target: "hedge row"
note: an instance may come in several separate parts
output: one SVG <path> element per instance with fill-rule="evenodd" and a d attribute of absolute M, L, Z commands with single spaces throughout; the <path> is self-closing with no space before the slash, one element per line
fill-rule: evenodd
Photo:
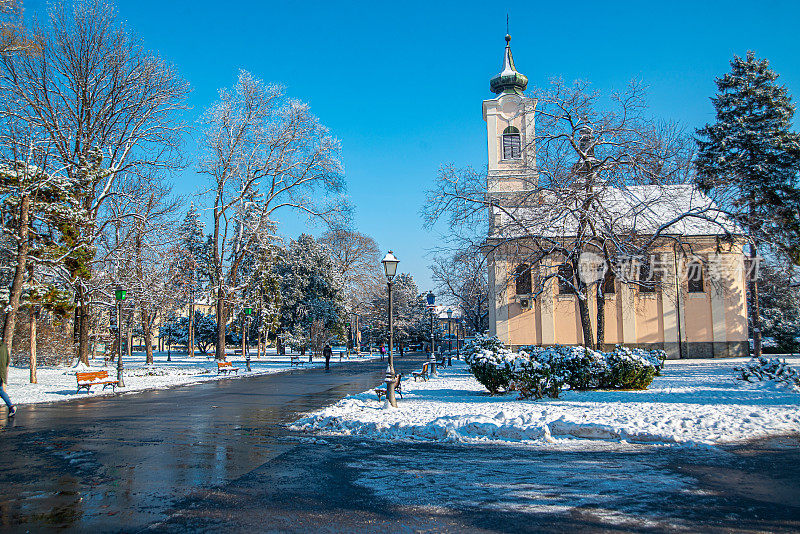
<path fill-rule="evenodd" d="M 647 351 L 618 346 L 611 352 L 601 352 L 581 347 L 525 347 L 517 353 L 507 350 L 496 337 L 479 336 L 465 347 L 465 359 L 476 379 L 492 393 L 515 390 L 524 398 L 557 397 L 565 386 L 573 390 L 610 389 L 646 389 L 662 369 L 666 354 L 660 350 Z"/>

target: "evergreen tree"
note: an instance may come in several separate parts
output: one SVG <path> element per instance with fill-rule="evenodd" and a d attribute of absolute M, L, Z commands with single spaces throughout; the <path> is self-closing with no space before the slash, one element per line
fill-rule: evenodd
<path fill-rule="evenodd" d="M 281 283 L 282 303 L 280 321 L 281 330 L 289 335 L 289 344 L 302 351 L 309 347 L 319 350 L 319 345 L 334 336 L 343 334 L 344 305 L 340 287 L 334 277 L 334 270 L 325 249 L 311 235 L 301 234 L 297 240 L 291 242 L 285 255 L 281 260 L 277 270 Z"/>
<path fill-rule="evenodd" d="M 180 250 L 179 259 L 182 275 L 179 279 L 180 289 L 189 305 L 187 326 L 187 353 L 193 356 L 195 346 L 194 305 L 197 298 L 201 293 L 204 281 L 204 273 L 208 271 L 204 266 L 207 244 L 199 214 L 192 202 L 186 216 L 179 229 Z"/>
<path fill-rule="evenodd" d="M 800 136 L 791 130 L 794 108 L 786 88 L 776 83 L 778 75 L 770 69 L 768 61 L 756 58 L 753 52 L 748 52 L 746 58 L 735 56 L 731 63 L 731 71 L 715 81 L 719 92 L 711 99 L 716 110 L 716 122 L 698 130 L 697 184 L 705 193 L 713 193 L 721 206 L 741 225 L 748 235 L 751 266 L 756 265 L 760 247 L 771 246 L 796 255 L 799 229 L 797 175 L 800 165 Z M 761 356 L 761 315 L 759 310 L 758 275 L 756 268 L 751 268 L 749 280 L 749 317 L 754 343 L 755 356 Z"/>

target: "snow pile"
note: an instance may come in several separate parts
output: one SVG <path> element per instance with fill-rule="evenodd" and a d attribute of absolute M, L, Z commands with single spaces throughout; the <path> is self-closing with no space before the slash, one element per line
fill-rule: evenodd
<path fill-rule="evenodd" d="M 743 359 L 667 361 L 662 376 L 656 377 L 648 390 L 624 391 L 620 390 L 564 391 L 561 398 L 542 401 L 518 401 L 514 393 L 503 396 L 490 396 L 471 374 L 465 364 L 458 362 L 442 371 L 439 377 L 426 382 L 404 382 L 404 398 L 398 409 L 385 409 L 371 390 L 345 398 L 336 404 L 303 417 L 292 425 L 293 430 L 349 435 L 362 435 L 380 439 L 401 439 L 447 441 L 492 441 L 553 443 L 568 438 L 675 444 L 717 444 L 779 434 L 796 433 L 800 428 L 800 393 L 765 388 L 735 380 L 732 375 L 734 365 L 742 363 Z"/>
<path fill-rule="evenodd" d="M 753 358 L 743 366 L 739 367 L 733 367 L 738 379 L 749 382 L 758 381 L 770 381 L 780 386 L 785 386 L 800 391 L 800 371 L 788 365 L 785 360 L 777 358 L 767 358 L 762 356 L 757 358 Z"/>
<path fill-rule="evenodd" d="M 191 384 L 228 378 L 236 378 L 284 372 L 295 368 L 290 365 L 290 355 L 278 356 L 272 348 L 263 359 L 251 356 L 251 372 L 247 372 L 244 358 L 240 355 L 228 354 L 226 359 L 239 369 L 238 374 L 219 375 L 214 358 L 199 354 L 193 357 L 173 353 L 168 363 L 166 352 L 155 352 L 153 365 L 145 365 L 145 353 L 134 353 L 131 358 L 123 357 L 125 388 L 116 388 L 116 392 L 131 392 L 150 389 L 161 389 L 174 386 Z M 112 388 L 92 387 L 89 393 L 84 390 L 77 394 L 76 372 L 107 370 L 112 379 L 116 377 L 116 361 L 105 365 L 102 358 L 91 360 L 89 367 L 78 361 L 73 366 L 41 367 L 37 369 L 38 384 L 29 384 L 29 370 L 25 367 L 9 367 L 9 382 L 5 387 L 13 403 L 20 405 L 35 403 L 66 400 L 90 396 L 114 394 Z M 324 366 L 324 360 L 316 355 L 312 364 L 308 364 L 308 356 L 300 356 L 304 363 L 303 368 L 314 368 Z M 342 363 L 368 360 L 380 356 L 367 354 L 341 359 Z M 331 365 L 338 365 L 340 359 L 336 354 L 331 360 Z"/>

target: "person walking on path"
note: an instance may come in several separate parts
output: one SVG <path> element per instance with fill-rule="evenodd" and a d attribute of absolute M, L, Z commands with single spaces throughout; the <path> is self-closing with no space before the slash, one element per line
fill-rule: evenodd
<path fill-rule="evenodd" d="M 10 362 L 9 352 L 6 343 L 2 342 L 0 345 L 0 396 L 6 404 L 8 408 L 8 417 L 13 417 L 16 412 L 16 408 L 12 403 L 8 395 L 5 390 L 5 385 L 8 379 L 8 369 Z"/>
<path fill-rule="evenodd" d="M 385 348 L 383 344 L 383 342 L 380 346 L 380 349 L 381 361 L 383 361 L 385 353 Z"/>
<path fill-rule="evenodd" d="M 326 344 L 323 350 L 323 354 L 325 359 L 325 370 L 329 370 L 331 355 L 332 357 L 332 350 L 330 345 Z"/>

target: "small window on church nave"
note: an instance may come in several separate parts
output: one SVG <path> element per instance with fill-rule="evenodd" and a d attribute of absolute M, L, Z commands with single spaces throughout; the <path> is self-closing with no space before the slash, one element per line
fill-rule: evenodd
<path fill-rule="evenodd" d="M 515 291 L 517 295 L 528 295 L 532 293 L 532 275 L 530 266 L 526 264 L 519 264 L 515 270 Z"/>
<path fill-rule="evenodd" d="M 502 140 L 503 144 L 503 159 L 517 159 L 521 158 L 521 139 L 519 130 L 513 126 L 508 126 L 503 132 Z"/>

